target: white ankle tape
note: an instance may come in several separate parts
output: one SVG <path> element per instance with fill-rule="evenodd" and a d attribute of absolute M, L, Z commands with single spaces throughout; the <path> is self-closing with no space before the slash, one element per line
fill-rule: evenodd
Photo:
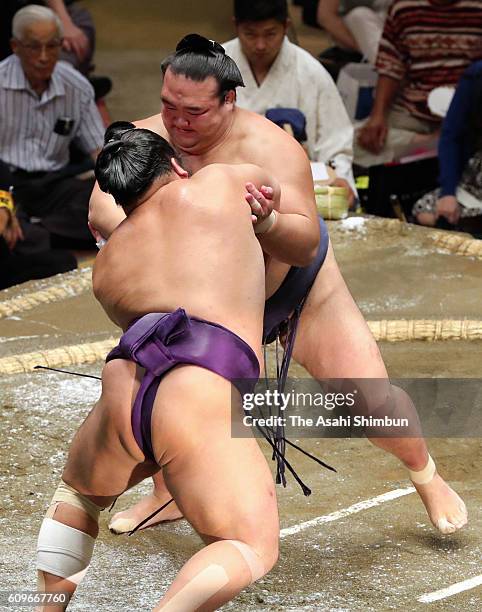
<path fill-rule="evenodd" d="M 95 539 L 89 535 L 81 531 L 49 518 L 44 518 L 38 537 L 37 550 L 37 569 L 66 579 L 78 585 L 85 575 L 93 553 Z"/>
<path fill-rule="evenodd" d="M 104 509 L 95 504 L 84 495 L 80 493 L 75 489 L 61 480 L 61 482 L 56 490 L 52 499 L 51 504 L 54 504 L 62 502 L 67 503 L 84 511 L 96 522 L 98 522 L 100 511 Z"/>
<path fill-rule="evenodd" d="M 427 464 L 425 468 L 419 471 L 415 471 L 409 470 L 410 478 L 414 484 L 419 484 L 421 485 L 429 483 L 435 475 L 436 471 L 436 467 L 432 457 L 428 454 L 428 460 Z"/>
<path fill-rule="evenodd" d="M 243 557 L 250 570 L 252 579 L 251 578 L 251 583 L 255 582 L 265 574 L 264 566 L 259 556 L 253 548 L 243 542 L 234 540 L 226 540 L 226 542 L 231 544 L 237 548 L 237 549 Z"/>

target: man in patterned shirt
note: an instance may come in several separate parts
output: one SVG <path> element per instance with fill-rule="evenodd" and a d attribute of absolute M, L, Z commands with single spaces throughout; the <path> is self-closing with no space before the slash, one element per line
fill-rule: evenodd
<path fill-rule="evenodd" d="M 376 64 L 379 77 L 372 113 L 358 134 L 358 142 L 355 151 L 355 161 L 363 166 L 392 161 L 419 144 L 437 138 L 441 119 L 432 114 L 427 105 L 427 99 L 431 90 L 440 86 L 455 86 L 466 67 L 475 60 L 482 58 L 482 2 L 478 0 L 394 0 L 389 9 L 380 43 Z"/>
<path fill-rule="evenodd" d="M 17 12 L 13 21 L 12 55 L 0 63 L 0 163 L 10 171 L 15 189 L 15 198 L 22 215 L 40 222 L 50 233 L 60 238 L 63 244 L 79 247 L 93 244 L 87 225 L 87 210 L 94 179 L 81 180 L 76 178 L 77 170 L 69 165 L 69 147 L 73 141 L 94 160 L 103 142 L 103 124 L 94 102 L 94 92 L 88 81 L 67 63 L 58 60 L 62 42 L 62 26 L 56 14 L 46 7 L 31 5 Z"/>

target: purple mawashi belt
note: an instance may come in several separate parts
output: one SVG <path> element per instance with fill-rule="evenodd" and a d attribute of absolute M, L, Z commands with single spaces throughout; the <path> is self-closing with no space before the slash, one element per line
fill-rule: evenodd
<path fill-rule="evenodd" d="M 184 310 L 180 308 L 171 313 L 150 313 L 135 321 L 122 336 L 118 345 L 108 354 L 106 361 L 118 358 L 124 358 L 135 362 L 146 370 L 134 402 L 131 419 L 134 436 L 139 446 L 147 457 L 155 461 L 152 449 L 151 429 L 150 425 L 153 404 L 159 383 L 163 375 L 178 364 L 196 365 L 215 372 L 230 381 L 242 394 L 252 392 L 259 377 L 260 369 L 256 355 L 249 345 L 238 336 L 223 326 L 207 321 L 188 316 Z"/>

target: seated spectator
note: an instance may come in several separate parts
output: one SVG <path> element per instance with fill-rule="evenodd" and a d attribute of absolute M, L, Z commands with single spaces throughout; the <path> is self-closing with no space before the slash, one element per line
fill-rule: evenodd
<path fill-rule="evenodd" d="M 482 60 L 475 63 L 466 70 L 459 83 L 443 123 L 439 146 L 440 188 L 425 195 L 414 205 L 413 214 L 419 223 L 434 227 L 441 218 L 454 227 L 458 226 L 459 220 L 471 217 L 482 217 Z"/>
<path fill-rule="evenodd" d="M 432 114 L 427 105 L 427 99 L 431 90 L 440 86 L 454 86 L 467 66 L 473 61 L 482 58 L 482 9 L 474 4 L 473 0 L 394 0 L 389 8 L 379 49 L 376 64 L 379 76 L 372 113 L 358 134 L 358 143 L 355 149 L 355 162 L 364 167 L 392 161 L 427 143 L 436 143 L 441 122 L 441 118 Z"/>
<path fill-rule="evenodd" d="M 92 16 L 89 11 L 74 0 L 33 0 L 29 2 L 25 0 L 2 0 L 0 8 L 0 61 L 11 54 L 10 40 L 12 33 L 11 25 L 14 14 L 27 4 L 35 4 L 47 6 L 53 10 L 60 18 L 63 28 L 63 38 L 60 59 L 67 61 L 87 77 L 94 88 L 96 101 L 106 126 L 110 124 L 111 120 L 104 103 L 103 98 L 108 94 L 112 87 L 112 83 L 109 77 L 92 75 L 91 73 L 94 69 L 93 58 L 95 47 L 95 27 Z"/>
<path fill-rule="evenodd" d="M 95 26 L 91 15 L 88 10 L 81 6 L 74 0 L 45 0 L 45 4 L 58 15 L 63 27 L 63 37 L 61 59 L 67 61 L 80 71 L 83 75 L 88 75 L 91 71 L 93 67 L 93 56 L 95 48 Z"/>
<path fill-rule="evenodd" d="M 76 261 L 73 255 L 66 251 L 58 250 L 54 251 L 47 248 L 41 248 L 37 253 L 29 255 L 22 254 L 18 245 L 32 237 L 31 229 L 36 232 L 37 228 L 31 228 L 27 225 L 22 227 L 15 210 L 12 194 L 10 190 L 10 177 L 8 171 L 0 166 L 0 290 L 28 280 L 48 277 L 55 274 L 68 271 L 76 268 Z"/>
<path fill-rule="evenodd" d="M 91 74 L 95 67 L 93 61 L 96 33 L 93 18 L 89 11 L 75 0 L 44 0 L 44 4 L 56 13 L 60 19 L 63 27 L 63 38 L 60 59 L 68 62 L 87 77 L 94 89 L 96 103 L 105 127 L 113 123 L 103 98 L 110 92 L 113 83 L 109 77 Z"/>
<path fill-rule="evenodd" d="M 61 238 L 63 244 L 75 248 L 89 248 L 93 243 L 87 224 L 88 201 L 94 184 L 94 177 L 82 181 L 75 176 L 76 169 L 69 167 L 69 145 L 74 142 L 94 160 L 103 142 L 104 127 L 94 101 L 94 92 L 88 81 L 77 71 L 68 64 L 58 60 L 62 38 L 62 26 L 57 15 L 46 7 L 30 5 L 17 12 L 13 21 L 12 55 L 0 63 L 0 160 L 12 174 L 17 206 L 22 213 L 39 222 L 53 235 Z"/>
<path fill-rule="evenodd" d="M 33 0 L 30 4 L 46 5 L 58 15 L 63 27 L 63 34 L 61 58 L 71 64 L 86 76 L 92 68 L 92 60 L 95 47 L 95 28 L 92 17 L 87 9 L 83 8 L 74 0 Z M 11 54 L 9 43 L 12 32 L 12 19 L 16 12 L 28 4 L 25 0 L 2 0 L 2 6 L 0 10 L 1 23 L 0 60 Z"/>
<path fill-rule="evenodd" d="M 374 66 L 379 43 L 381 37 L 387 8 L 391 0 L 320 0 L 318 4 L 317 21 L 333 38 L 336 44 L 345 49 L 359 52 Z"/>
<path fill-rule="evenodd" d="M 246 86 L 237 90 L 237 104 L 241 107 L 263 115 L 273 107 L 297 109 L 303 113 L 306 119 L 307 148 L 310 160 L 333 164 L 337 178 L 334 184 L 348 188 L 350 204 L 356 195 L 352 171 L 352 151 L 353 129 L 333 80 L 319 62 L 307 52 L 289 41 L 286 36 L 289 20 L 286 0 L 234 0 L 234 15 L 237 37 L 223 45 L 227 54 L 237 63 Z"/>

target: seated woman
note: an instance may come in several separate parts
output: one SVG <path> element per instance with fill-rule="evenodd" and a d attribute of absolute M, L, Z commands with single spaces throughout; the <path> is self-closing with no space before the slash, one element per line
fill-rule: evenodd
<path fill-rule="evenodd" d="M 124 330 L 119 346 L 111 352 L 102 374 L 102 396 L 74 437 L 62 479 L 39 532 L 37 562 L 40 589 L 51 592 L 66 591 L 71 595 L 86 572 L 98 532 L 98 513 L 130 487 L 161 470 L 173 499 L 206 544 L 183 567 L 155 610 L 215 610 L 272 568 L 277 559 L 279 526 L 273 479 L 255 438 L 231 438 L 231 415 L 242 415 L 240 390 L 252 389 L 259 376 L 264 303 L 264 263 L 261 248 L 253 231 L 250 208 L 244 199 L 246 181 L 260 185 L 274 180 L 255 165 L 210 165 L 189 178 L 167 141 L 151 131 L 120 122 L 107 129 L 105 145 L 97 160 L 96 175 L 101 189 L 112 194 L 127 215 L 97 256 L 93 276 L 94 293 L 110 318 Z"/>
<path fill-rule="evenodd" d="M 415 203 L 412 212 L 419 223 L 426 226 L 445 225 L 457 226 L 461 220 L 482 216 L 482 61 L 478 61 L 470 66 L 462 76 L 443 123 L 439 146 L 440 188 L 425 195 Z"/>

